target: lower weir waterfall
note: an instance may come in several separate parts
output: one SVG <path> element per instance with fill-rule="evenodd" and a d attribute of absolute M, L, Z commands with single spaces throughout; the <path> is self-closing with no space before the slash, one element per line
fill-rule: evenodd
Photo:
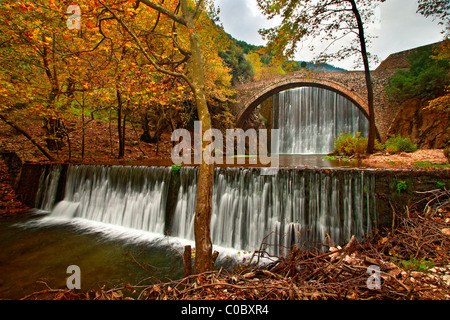
<path fill-rule="evenodd" d="M 273 96 L 274 102 L 273 114 L 274 120 L 274 128 L 280 129 L 279 140 L 279 150 L 280 154 L 327 154 L 332 152 L 335 138 L 342 132 L 350 132 L 354 135 L 358 132 L 367 137 L 368 133 L 369 124 L 367 119 L 361 110 L 348 99 L 332 91 L 326 89 L 315 87 L 302 87 L 281 92 Z"/>
<path fill-rule="evenodd" d="M 309 246 L 322 243 L 328 234 L 333 242 L 342 243 L 354 235 L 360 238 L 371 231 L 376 222 L 374 193 L 375 177 L 367 171 L 350 170 L 280 169 L 277 175 L 269 176 L 261 175 L 259 168 L 215 168 L 211 233 L 214 245 L 241 250 L 258 250 L 263 242 L 266 250 L 278 254 L 293 244 Z M 38 208 L 50 211 L 49 217 L 69 220 L 80 219 L 114 225 L 189 240 L 194 240 L 194 218 L 198 168 L 192 167 L 183 167 L 176 173 L 169 167 L 94 166 L 82 165 L 70 165 L 65 175 L 65 190 L 61 201 L 55 203 L 56 186 L 63 177 L 60 166 L 54 165 L 42 178 L 36 202 Z"/>
<path fill-rule="evenodd" d="M 361 239 L 372 229 L 376 222 L 374 189 L 375 177 L 370 171 L 358 170 L 339 170 L 281 168 L 276 175 L 263 175 L 260 168 L 232 168 L 215 168 L 212 205 L 211 237 L 214 245 L 238 250 L 253 251 L 262 248 L 272 253 L 279 254 L 294 244 L 301 246 L 321 246 L 327 238 L 337 244 L 347 241 L 353 235 Z M 46 218 L 61 221 L 78 221 L 109 226 L 119 226 L 131 230 L 193 241 L 198 167 L 183 167 L 178 172 L 169 167 L 108 166 L 94 165 L 48 165 L 42 172 L 39 189 L 36 195 L 35 207 L 49 213 Z M 368 126 L 367 118 L 351 101 L 329 90 L 313 87 L 304 87 L 281 92 L 273 97 L 273 127 L 280 129 L 280 154 L 325 154 L 331 152 L 335 138 L 342 132 L 362 133 L 367 136 Z"/>

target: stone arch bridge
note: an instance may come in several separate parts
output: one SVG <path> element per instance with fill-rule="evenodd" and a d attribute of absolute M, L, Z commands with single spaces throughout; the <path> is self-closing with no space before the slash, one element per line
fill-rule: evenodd
<path fill-rule="evenodd" d="M 312 86 L 319 87 L 331 90 L 347 98 L 363 111 L 366 116 L 368 115 L 367 88 L 366 90 L 364 71 L 330 71 L 326 72 L 308 71 L 300 71 L 289 74 L 259 81 L 240 85 L 235 88 L 237 92 L 236 101 L 232 106 L 232 111 L 236 117 L 236 123 L 237 127 L 244 127 L 246 122 L 260 104 L 273 95 L 284 90 L 305 86 Z M 392 74 L 391 70 L 371 71 L 373 87 L 374 87 L 374 100 L 375 118 L 378 136 L 383 141 L 386 139 L 388 131 L 398 112 L 398 107 L 390 106 L 384 92 L 384 87 L 387 83 L 389 78 Z"/>

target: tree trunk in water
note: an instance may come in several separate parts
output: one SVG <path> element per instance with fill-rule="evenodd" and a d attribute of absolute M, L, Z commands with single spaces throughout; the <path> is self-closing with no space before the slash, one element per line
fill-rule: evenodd
<path fill-rule="evenodd" d="M 197 274 L 211 270 L 212 266 L 212 245 L 210 229 L 211 219 L 212 197 L 214 165 L 205 163 L 204 158 L 199 169 L 198 183 L 197 196 L 196 208 L 194 224 L 196 255 L 194 266 L 194 272 Z M 193 14 L 189 12 L 186 0 L 181 0 L 181 6 L 183 14 L 187 21 L 187 26 L 190 32 L 191 55 L 190 64 L 190 73 L 191 85 L 194 95 L 199 119 L 202 125 L 202 135 L 207 130 L 211 129 L 211 117 L 208 108 L 205 92 L 205 84 L 202 53 L 200 44 L 196 30 Z M 202 155 L 209 143 L 202 140 Z"/>
<path fill-rule="evenodd" d="M 357 21 L 358 27 L 358 32 L 361 48 L 361 52 L 363 60 L 364 66 L 365 76 L 368 98 L 369 120 L 369 131 L 367 151 L 368 154 L 373 154 L 374 150 L 376 131 L 375 117 L 374 108 L 374 102 L 373 85 L 371 79 L 370 69 L 369 64 L 364 33 L 364 29 L 361 17 L 355 2 L 355 0 L 349 0 L 352 6 L 352 10 L 354 14 Z"/>

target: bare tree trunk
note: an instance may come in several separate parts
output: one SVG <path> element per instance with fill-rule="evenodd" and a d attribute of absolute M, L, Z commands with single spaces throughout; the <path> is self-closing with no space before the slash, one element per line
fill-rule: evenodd
<path fill-rule="evenodd" d="M 155 68 L 158 71 L 171 76 L 183 78 L 189 85 L 193 93 L 199 118 L 202 124 L 203 133 L 207 130 L 211 129 L 211 117 L 208 109 L 205 92 L 205 84 L 203 64 L 200 41 L 196 32 L 195 18 L 204 0 L 197 0 L 195 8 L 192 12 L 188 7 L 187 0 L 180 0 L 183 15 L 181 16 L 163 7 L 161 2 L 157 3 L 149 0 L 141 0 L 137 2 L 137 6 L 141 3 L 158 11 L 178 23 L 187 27 L 189 33 L 190 49 L 190 54 L 176 43 L 175 44 L 180 52 L 189 60 L 189 73 L 181 73 L 161 67 L 145 49 L 137 36 L 115 13 L 109 6 L 98 0 L 106 9 L 122 26 L 132 37 L 139 48 L 146 58 Z M 212 252 L 212 244 L 210 230 L 214 165 L 206 164 L 203 160 L 199 170 L 198 183 L 197 199 L 194 226 L 196 250 L 196 256 L 194 268 L 194 273 L 200 273 L 211 270 L 213 265 Z M 202 142 L 202 151 L 208 146 L 208 142 Z"/>
<path fill-rule="evenodd" d="M 358 9 L 355 0 L 349 0 L 352 6 L 352 10 L 354 14 L 357 21 L 358 29 L 358 34 L 360 42 L 361 48 L 361 52 L 363 60 L 364 66 L 365 76 L 367 91 L 368 102 L 369 116 L 369 131 L 367 151 L 368 154 L 373 154 L 374 150 L 376 131 L 375 117 L 374 110 L 374 102 L 373 85 L 371 79 L 370 69 L 368 60 L 368 56 L 366 46 L 363 23 Z"/>
<path fill-rule="evenodd" d="M 109 117 L 108 130 L 109 128 L 109 137 L 110 151 L 110 155 L 113 156 L 113 141 L 112 134 L 113 136 L 112 129 L 112 108 L 110 108 Z"/>
<path fill-rule="evenodd" d="M 122 159 L 125 155 L 125 151 L 126 139 L 126 122 L 127 116 L 124 112 L 123 116 L 122 127 L 122 138 L 121 143 L 120 145 L 121 149 L 120 153 L 122 154 Z"/>
<path fill-rule="evenodd" d="M 194 223 L 194 229 L 196 249 L 196 257 L 194 265 L 194 272 L 198 274 L 211 270 L 212 264 L 212 245 L 210 229 L 212 205 L 212 197 L 214 165 L 206 163 L 203 158 L 199 170 L 196 209 Z M 202 135 L 207 130 L 211 129 L 211 117 L 208 109 L 205 92 L 205 84 L 202 53 L 201 48 L 194 21 L 194 15 L 188 11 L 187 0 L 181 0 L 181 6 L 183 14 L 187 22 L 187 26 L 190 31 L 191 56 L 190 63 L 190 76 L 198 114 L 200 120 L 202 125 Z M 202 141 L 202 154 L 209 144 L 208 142 Z"/>
<path fill-rule="evenodd" d="M 184 267 L 184 277 L 188 277 L 188 276 L 192 275 L 192 253 L 191 246 L 187 245 L 189 246 L 185 246 L 185 249 L 183 257 Z"/>
<path fill-rule="evenodd" d="M 118 128 L 119 151 L 118 156 L 119 160 L 124 158 L 124 145 L 122 125 L 122 108 L 123 106 L 121 94 L 119 90 L 116 90 L 117 97 L 118 103 L 118 118 L 117 122 Z"/>
<path fill-rule="evenodd" d="M 85 150 L 85 114 L 84 116 L 85 109 L 84 98 L 83 96 L 82 111 L 82 133 L 81 150 L 81 157 L 82 161 L 84 160 Z M 84 93 L 83 94 L 84 96 Z"/>

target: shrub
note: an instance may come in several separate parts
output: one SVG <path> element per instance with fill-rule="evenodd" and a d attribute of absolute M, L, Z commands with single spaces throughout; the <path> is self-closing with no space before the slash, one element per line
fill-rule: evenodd
<path fill-rule="evenodd" d="M 367 138 L 361 137 L 359 132 L 354 136 L 350 133 L 345 133 L 341 132 L 341 133 L 335 140 L 334 148 L 334 152 L 344 155 L 365 154 L 367 147 Z"/>
<path fill-rule="evenodd" d="M 385 149 L 385 145 L 376 139 L 375 138 L 374 151 L 383 151 Z"/>
<path fill-rule="evenodd" d="M 409 137 L 405 137 L 405 138 L 398 135 L 399 136 L 391 136 L 386 143 L 386 151 L 389 153 L 414 152 L 418 150 L 417 145 L 413 143 Z"/>
<path fill-rule="evenodd" d="M 399 194 L 400 193 L 403 191 L 407 190 L 408 187 L 406 181 L 398 181 L 396 185 L 396 190 Z"/>
<path fill-rule="evenodd" d="M 172 165 L 172 171 L 171 169 L 172 175 L 175 175 L 179 173 L 181 169 L 182 165 L 181 164 L 179 165 Z"/>

